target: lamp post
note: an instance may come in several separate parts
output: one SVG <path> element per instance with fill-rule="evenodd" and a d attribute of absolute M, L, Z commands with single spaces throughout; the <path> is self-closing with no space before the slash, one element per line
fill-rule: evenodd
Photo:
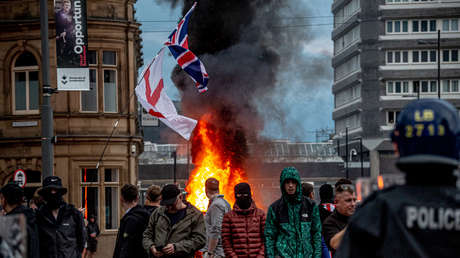
<path fill-rule="evenodd" d="M 173 183 L 176 184 L 177 182 L 176 173 L 176 169 L 177 155 L 177 151 L 173 151 L 171 154 L 174 163 L 173 164 Z"/>
<path fill-rule="evenodd" d="M 440 48 L 441 50 L 441 30 L 438 30 L 437 43 L 437 83 L 438 89 L 437 87 L 438 93 L 438 99 L 442 98 L 441 97 L 441 85 L 440 74 L 441 70 L 440 66 L 441 54 Z M 420 44 L 436 44 L 432 41 L 420 40 L 417 40 L 417 43 Z M 420 86 L 422 85 L 419 85 L 419 90 L 417 91 L 420 91 Z"/>
<path fill-rule="evenodd" d="M 346 127 L 345 134 L 345 146 L 346 150 L 345 152 L 346 156 L 345 160 L 346 168 L 346 176 L 347 180 L 349 178 L 348 161 L 348 127 Z"/>

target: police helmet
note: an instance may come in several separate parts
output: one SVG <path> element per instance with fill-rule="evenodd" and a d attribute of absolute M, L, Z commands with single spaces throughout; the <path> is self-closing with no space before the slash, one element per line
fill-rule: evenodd
<path fill-rule="evenodd" d="M 392 141 L 397 144 L 400 157 L 396 164 L 399 167 L 410 165 L 423 164 L 437 164 L 457 168 L 459 163 L 460 139 L 460 124 L 458 112 L 451 104 L 443 100 L 433 99 L 423 99 L 414 101 L 410 103 L 401 111 L 394 129 L 391 135 Z"/>

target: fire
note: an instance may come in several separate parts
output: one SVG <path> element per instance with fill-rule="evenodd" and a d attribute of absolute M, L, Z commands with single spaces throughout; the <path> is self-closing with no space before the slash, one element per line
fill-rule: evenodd
<path fill-rule="evenodd" d="M 228 142 L 225 138 L 226 134 L 212 126 L 206 122 L 211 116 L 206 115 L 197 124 L 196 132 L 193 137 L 192 143 L 193 161 L 195 165 L 195 169 L 191 172 L 188 183 L 185 189 L 188 194 L 187 200 L 201 211 L 207 211 L 208 201 L 205 192 L 205 181 L 212 176 L 220 182 L 219 187 L 220 193 L 225 195 L 225 199 L 233 206 L 235 200 L 233 187 L 240 182 L 248 182 L 247 177 L 245 172 L 234 158 L 235 154 L 224 146 L 228 146 Z M 198 146 L 197 152 L 193 147 Z"/>

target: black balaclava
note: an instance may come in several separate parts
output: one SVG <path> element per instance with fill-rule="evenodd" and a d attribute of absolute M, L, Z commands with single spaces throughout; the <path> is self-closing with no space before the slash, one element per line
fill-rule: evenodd
<path fill-rule="evenodd" d="M 246 209 L 250 208 L 252 201 L 252 199 L 250 185 L 246 183 L 240 183 L 236 185 L 234 189 L 236 201 L 236 203 L 240 209 Z M 245 196 L 237 197 L 237 194 L 246 194 L 249 196 Z"/>
<path fill-rule="evenodd" d="M 62 204 L 64 202 L 62 196 L 62 194 L 58 192 L 55 193 L 47 192 L 43 197 L 46 203 L 46 206 L 50 208 L 52 210 L 58 209 Z"/>

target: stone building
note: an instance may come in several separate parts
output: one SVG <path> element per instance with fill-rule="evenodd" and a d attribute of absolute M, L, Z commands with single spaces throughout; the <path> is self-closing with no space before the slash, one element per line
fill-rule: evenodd
<path fill-rule="evenodd" d="M 87 0 L 88 28 L 88 58 L 90 69 L 90 91 L 59 92 L 51 97 L 51 105 L 54 112 L 54 174 L 62 178 L 64 186 L 68 188 L 67 201 L 77 207 L 86 207 L 85 216 L 95 214 L 101 230 L 98 252 L 98 257 L 111 257 L 120 218 L 123 214 L 119 201 L 119 190 L 124 183 L 137 183 L 137 157 L 143 146 L 137 123 L 137 102 L 133 94 L 137 79 L 137 71 L 142 62 L 142 58 L 140 50 L 139 25 L 136 21 L 134 8 L 135 0 L 115 0 L 105 1 Z M 25 188 L 27 198 L 31 197 L 37 188 L 41 186 L 41 132 L 40 105 L 42 101 L 41 54 L 39 0 L 17 0 L 13 1 L 0 1 L 0 186 L 10 181 L 15 170 L 24 169 L 28 178 Z M 53 1 L 48 0 L 49 20 L 50 80 L 51 87 L 56 88 L 56 53 Z M 95 167 L 107 143 L 107 147 L 103 158 L 98 168 Z M 116 124 L 112 137 L 107 140 Z M 55 1 L 58 6 L 61 1 Z"/>

